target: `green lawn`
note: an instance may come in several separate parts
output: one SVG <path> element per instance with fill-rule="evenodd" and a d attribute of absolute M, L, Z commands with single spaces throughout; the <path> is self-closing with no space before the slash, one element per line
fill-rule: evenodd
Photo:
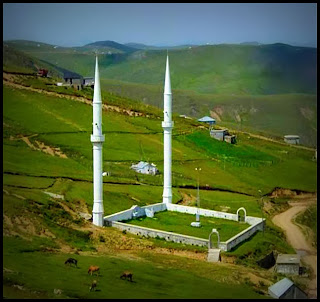
<path fill-rule="evenodd" d="M 249 224 L 241 223 L 224 219 L 215 218 L 211 217 L 200 217 L 201 224 L 201 228 L 192 227 L 190 223 L 196 221 L 195 215 L 180 213 L 178 212 L 166 211 L 155 213 L 154 218 L 142 217 L 128 221 L 125 223 L 156 229 L 192 236 L 200 238 L 208 239 L 211 232 L 212 228 L 216 228 L 219 232 L 221 241 L 226 241 L 237 234 L 250 226 Z"/>

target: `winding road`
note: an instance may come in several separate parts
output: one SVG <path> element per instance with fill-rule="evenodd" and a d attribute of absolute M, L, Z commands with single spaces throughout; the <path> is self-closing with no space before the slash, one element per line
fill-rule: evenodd
<path fill-rule="evenodd" d="M 302 261 L 311 267 L 312 271 L 311 275 L 311 279 L 308 285 L 307 293 L 310 298 L 317 298 L 317 249 L 312 246 L 306 239 L 300 228 L 292 222 L 293 218 L 301 212 L 308 208 L 311 205 L 316 203 L 318 197 L 309 197 L 305 198 L 300 201 L 293 201 L 289 202 L 290 208 L 284 212 L 274 216 L 272 220 L 274 224 L 278 226 L 284 230 L 287 238 L 288 243 L 298 252 L 301 256 Z"/>

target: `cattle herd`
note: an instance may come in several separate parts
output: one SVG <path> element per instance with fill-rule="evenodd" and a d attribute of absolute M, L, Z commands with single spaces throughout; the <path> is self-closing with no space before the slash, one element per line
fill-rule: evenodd
<path fill-rule="evenodd" d="M 129 280 L 130 282 L 134 282 L 132 281 L 133 273 L 130 271 L 125 271 L 120 275 L 120 279 L 127 280 Z M 89 265 L 88 274 L 90 274 L 92 276 L 95 272 L 98 277 L 100 274 L 100 270 L 99 266 L 95 266 L 91 265 L 90 267 Z M 65 265 L 70 265 L 68 266 L 74 265 L 76 268 L 78 262 L 76 259 L 72 258 L 68 258 L 65 262 Z M 91 286 L 89 287 L 90 293 L 92 290 L 95 291 L 97 286 L 97 281 L 95 280 L 93 280 Z"/>

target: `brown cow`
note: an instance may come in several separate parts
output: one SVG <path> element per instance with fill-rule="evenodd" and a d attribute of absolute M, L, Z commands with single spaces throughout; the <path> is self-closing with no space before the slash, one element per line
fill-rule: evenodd
<path fill-rule="evenodd" d="M 127 277 L 130 281 L 131 283 L 132 281 L 133 273 L 129 271 L 124 271 L 120 277 L 122 279 L 127 279 Z"/>
<path fill-rule="evenodd" d="M 88 275 L 90 272 L 92 277 L 93 272 L 96 272 L 98 276 L 100 268 L 97 266 L 90 266 L 88 270 Z"/>

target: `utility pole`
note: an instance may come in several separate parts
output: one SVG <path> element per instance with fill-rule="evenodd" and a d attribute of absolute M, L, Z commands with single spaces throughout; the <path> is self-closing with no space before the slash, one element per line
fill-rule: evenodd
<path fill-rule="evenodd" d="M 201 168 L 199 167 L 195 168 L 195 169 L 197 172 L 197 178 L 198 182 L 197 191 L 197 206 L 198 208 L 196 217 L 196 221 L 200 223 L 200 201 L 199 186 L 199 181 Z"/>
<path fill-rule="evenodd" d="M 263 191 L 259 190 L 258 191 L 260 195 L 260 201 L 261 215 L 262 221 L 263 219 L 263 197 L 262 192 Z M 261 226 L 263 227 L 262 232 L 263 230 L 263 237 L 264 235 L 264 224 Z"/>
<path fill-rule="evenodd" d="M 200 202 L 199 185 L 199 173 L 201 170 L 201 168 L 200 167 L 196 167 L 195 170 L 196 170 L 198 175 L 197 176 L 197 209 L 196 218 L 196 222 L 191 222 L 191 226 L 196 227 L 201 227 L 200 218 Z"/>

